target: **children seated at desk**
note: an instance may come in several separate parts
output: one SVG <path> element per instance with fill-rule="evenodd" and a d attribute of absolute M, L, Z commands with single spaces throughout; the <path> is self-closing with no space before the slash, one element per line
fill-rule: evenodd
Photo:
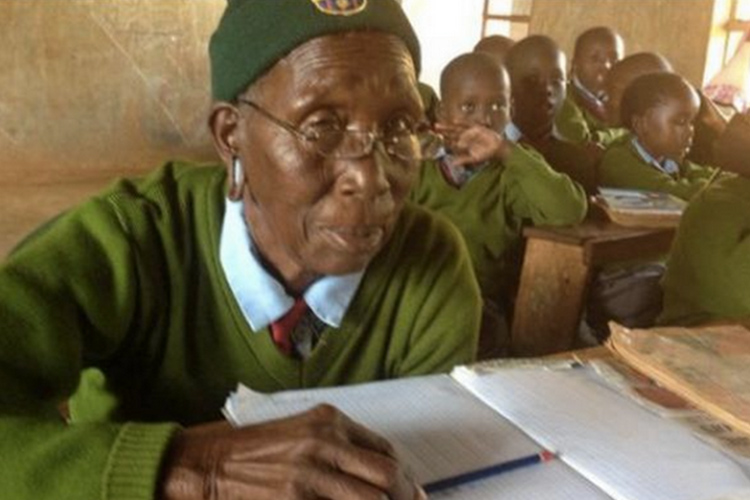
<path fill-rule="evenodd" d="M 521 231 L 524 224 L 566 225 L 579 223 L 584 217 L 587 206 L 584 190 L 567 176 L 554 171 L 536 151 L 524 145 L 506 143 L 500 135 L 509 120 L 510 92 L 508 74 L 491 56 L 483 53 L 469 53 L 452 60 L 441 74 L 441 102 L 438 112 L 438 129 L 446 134 L 447 149 L 439 159 L 424 164 L 417 184 L 410 195 L 412 200 L 444 215 L 454 223 L 465 238 L 484 300 L 484 310 L 480 339 L 479 358 L 489 358 L 505 354 L 508 346 L 508 315 L 520 266 Z M 475 160 L 479 149 L 493 152 L 491 159 L 480 163 Z"/>
<path fill-rule="evenodd" d="M 551 38 L 540 35 L 534 35 L 517 42 L 507 54 L 506 65 L 510 76 L 513 101 L 512 112 L 512 121 L 506 128 L 506 136 L 512 142 L 519 142 L 531 147 L 543 155 L 544 159 L 556 170 L 566 174 L 582 185 L 586 192 L 593 193 L 597 187 L 596 166 L 600 152 L 574 144 L 561 137 L 555 126 L 555 118 L 564 100 L 566 88 L 566 70 L 565 55 L 559 47 Z"/>
<path fill-rule="evenodd" d="M 704 187 L 713 173 L 714 169 L 694 164 L 684 158 L 691 147 L 693 136 L 693 123 L 698 113 L 700 103 L 698 92 L 682 77 L 673 73 L 651 73 L 637 78 L 625 91 L 621 105 L 622 122 L 631 132 L 610 146 L 603 157 L 600 167 L 600 182 L 602 186 L 638 189 L 666 192 L 683 199 L 688 200 Z"/>
<path fill-rule="evenodd" d="M 692 199 L 682 217 L 667 265 L 667 270 L 662 284 L 664 292 L 664 308 L 658 322 L 665 325 L 692 325 L 709 322 L 750 319 L 750 115 L 746 113 L 734 117 L 717 141 L 715 151 L 717 164 L 724 170 L 740 174 L 736 176 L 725 175 L 718 179 Z"/>
<path fill-rule="evenodd" d="M 556 119 L 556 125 L 561 135 L 572 142 L 579 144 L 594 143 L 606 146 L 616 138 L 608 130 L 605 111 L 605 79 L 612 66 L 623 57 L 625 43 L 619 34 L 607 27 L 594 27 L 583 32 L 576 40 L 571 65 L 570 81 L 564 103 Z"/>

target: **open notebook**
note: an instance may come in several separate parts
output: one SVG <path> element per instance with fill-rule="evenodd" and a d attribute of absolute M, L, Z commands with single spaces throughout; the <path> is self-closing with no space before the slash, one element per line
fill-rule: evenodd
<path fill-rule="evenodd" d="M 594 371 L 586 367 L 550 369 L 536 366 L 477 371 L 461 366 L 450 375 L 434 375 L 337 388 L 293 391 L 264 395 L 240 386 L 228 399 L 223 412 L 236 426 L 286 416 L 325 402 L 335 405 L 351 417 L 391 440 L 422 484 L 548 449 L 559 453 L 559 459 L 512 471 L 433 495 L 429 498 L 485 499 L 590 500 L 722 500 L 750 498 L 750 475 L 728 456 L 695 437 L 689 430 L 636 404 L 599 381 Z"/>

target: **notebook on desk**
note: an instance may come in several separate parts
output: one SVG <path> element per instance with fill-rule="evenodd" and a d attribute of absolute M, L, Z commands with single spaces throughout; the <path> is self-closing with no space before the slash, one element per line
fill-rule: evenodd
<path fill-rule="evenodd" d="M 599 188 L 599 194 L 593 199 L 605 212 L 610 219 L 617 224 L 625 226 L 668 228 L 676 227 L 687 204 L 685 201 L 665 192 L 660 192 L 629 189 L 607 188 Z"/>
<path fill-rule="evenodd" d="M 490 499 L 591 500 L 715 500 L 733 495 L 750 499 L 750 478 L 737 462 L 694 436 L 690 431 L 639 406 L 601 383 L 591 369 L 535 366 L 478 371 L 462 366 L 449 375 L 434 375 L 337 388 L 295 391 L 265 395 L 241 388 L 228 399 L 224 411 L 229 419 L 239 425 L 286 416 L 308 409 L 321 402 L 333 404 L 353 418 L 389 439 L 422 484 L 547 450 L 558 452 L 558 459 L 532 467 L 526 467 L 434 494 L 430 498 Z"/>

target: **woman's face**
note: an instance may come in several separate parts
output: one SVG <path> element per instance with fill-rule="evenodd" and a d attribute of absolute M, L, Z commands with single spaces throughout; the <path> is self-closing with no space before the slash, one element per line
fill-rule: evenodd
<path fill-rule="evenodd" d="M 239 104 L 236 134 L 237 153 L 245 170 L 244 199 L 246 216 L 255 241 L 262 254 L 290 288 L 303 288 L 320 275 L 343 274 L 362 270 L 387 242 L 392 233 L 405 199 L 416 177 L 419 161 L 406 161 L 389 156 L 378 143 L 370 154 L 354 159 L 324 158 L 311 145 L 273 122 L 250 106 Z M 384 132 L 403 122 L 416 123 L 423 119 L 423 111 L 416 85 L 415 70 L 411 56 L 403 42 L 394 36 L 376 32 L 353 32 L 316 38 L 298 47 L 252 86 L 242 97 L 251 100 L 275 116 L 301 130 L 320 130 L 334 126 L 361 131 Z"/>

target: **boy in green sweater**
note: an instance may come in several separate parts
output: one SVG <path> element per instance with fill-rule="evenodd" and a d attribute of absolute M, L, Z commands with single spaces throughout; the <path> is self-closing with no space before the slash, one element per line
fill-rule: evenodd
<path fill-rule="evenodd" d="M 624 45 L 622 37 L 612 29 L 600 26 L 591 28 L 580 34 L 576 39 L 571 64 L 570 81 L 564 103 L 556 118 L 555 122 L 561 135 L 572 142 L 579 144 L 593 143 L 606 147 L 614 138 L 606 123 L 605 102 L 607 97 L 605 93 L 605 83 L 607 75 L 615 63 L 623 57 Z"/>
<path fill-rule="evenodd" d="M 600 147 L 587 147 L 573 143 L 562 137 L 555 125 L 555 119 L 563 103 L 566 90 L 565 54 L 551 38 L 540 35 L 532 35 L 518 42 L 510 50 L 506 59 L 506 66 L 511 80 L 512 102 L 511 112 L 512 120 L 506 127 L 505 134 L 509 141 L 516 143 L 520 142 L 532 148 L 541 154 L 549 165 L 556 170 L 567 175 L 577 182 L 589 193 L 594 193 L 597 187 L 596 166 L 600 153 Z"/>
<path fill-rule="evenodd" d="M 235 429 L 221 420 L 220 407 L 238 382 L 262 392 L 353 383 L 446 371 L 475 357 L 480 315 L 480 295 L 465 246 L 454 227 L 406 201 L 431 135 L 420 126 L 425 116 L 417 89 L 420 44 L 395 0 L 345 3 L 302 0 L 232 0 L 210 42 L 213 103 L 208 123 L 222 164 L 200 168 L 172 162 L 142 180 L 122 181 L 40 230 L 0 266 L 0 497 L 15 500 L 105 500 L 282 499 L 302 492 L 312 498 L 413 500 L 426 497 L 386 441 L 331 407 L 323 406 L 289 418 Z M 85 384 L 71 402 L 71 420 L 64 422 L 57 408 L 74 394 L 84 368 L 98 368 L 108 394 L 90 393 Z M 280 19 L 290 29 L 278 30 Z"/>
<path fill-rule="evenodd" d="M 600 182 L 603 186 L 667 192 L 687 201 L 705 186 L 714 169 L 694 164 L 684 158 L 691 147 L 693 136 L 693 123 L 698 113 L 700 101 L 697 92 L 684 78 L 674 73 L 661 72 L 647 74 L 637 78 L 626 89 L 621 102 L 621 115 L 623 123 L 631 132 L 610 146 L 603 157 L 600 167 Z"/>
<path fill-rule="evenodd" d="M 480 340 L 479 358 L 488 358 L 507 354 L 509 341 L 508 324 L 520 263 L 522 244 L 521 230 L 525 224 L 567 225 L 580 222 L 586 213 L 586 199 L 582 188 L 565 175 L 553 171 L 538 153 L 524 146 L 505 142 L 501 134 L 509 120 L 510 85 L 507 73 L 491 56 L 483 53 L 463 54 L 450 62 L 442 72 L 440 88 L 442 100 L 438 112 L 438 129 L 447 134 L 447 150 L 438 159 L 424 163 L 418 183 L 411 193 L 412 200 L 444 215 L 454 223 L 464 236 L 484 299 L 484 310 Z"/>

